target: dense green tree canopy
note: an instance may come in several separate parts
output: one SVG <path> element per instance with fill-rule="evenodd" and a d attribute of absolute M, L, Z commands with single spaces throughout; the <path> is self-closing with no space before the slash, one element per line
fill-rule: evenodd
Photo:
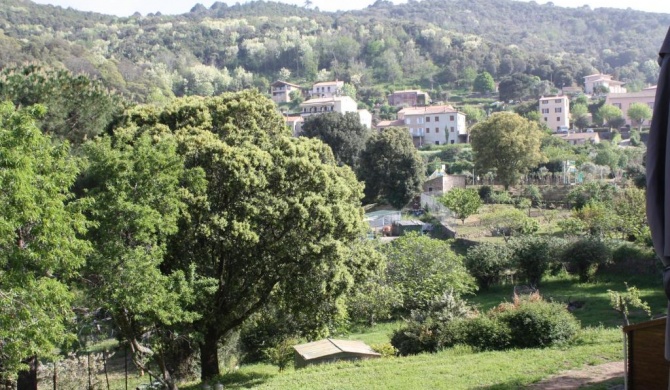
<path fill-rule="evenodd" d="M 360 153 L 365 148 L 365 144 L 370 135 L 370 130 L 361 123 L 357 113 L 348 113 L 342 114 L 335 112 L 331 112 L 323 114 L 307 117 L 302 127 L 302 135 L 307 137 L 319 139 L 330 146 L 336 159 L 340 163 L 345 164 L 355 169 L 357 166 Z"/>
<path fill-rule="evenodd" d="M 71 341 L 67 326 L 74 316 L 71 306 L 74 296 L 69 286 L 90 247 L 78 237 L 85 229 L 85 220 L 80 211 L 83 202 L 73 202 L 70 191 L 78 171 L 75 161 L 70 157 L 67 143 L 54 147 L 49 137 L 42 135 L 35 122 L 44 114 L 44 107 L 33 107 L 16 110 L 10 102 L 0 104 L 0 214 L 0 378 L 12 379 L 22 367 L 21 360 L 33 356 L 48 357 L 58 348 Z"/>
<path fill-rule="evenodd" d="M 620 108 L 607 104 L 605 104 L 598 109 L 598 116 L 602 121 L 602 123 L 608 125 L 611 129 L 611 127 L 615 127 L 613 122 L 623 117 L 623 114 Z"/>
<path fill-rule="evenodd" d="M 478 74 L 476 78 L 474 79 L 473 90 L 477 92 L 484 93 L 488 93 L 495 92 L 495 82 L 493 78 L 490 73 L 485 71 Z"/>
<path fill-rule="evenodd" d="M 627 112 L 628 117 L 635 123 L 637 124 L 640 131 L 642 130 L 642 124 L 646 121 L 652 119 L 652 111 L 650 107 L 646 104 L 640 103 L 632 103 L 629 108 Z"/>
<path fill-rule="evenodd" d="M 148 107 L 135 109 L 127 113 L 116 134 L 120 138 L 161 125 L 167 126 L 178 140 L 178 152 L 185 158 L 187 168 L 202 169 L 207 184 L 203 194 L 188 200 L 187 214 L 179 221 L 179 230 L 169 241 L 167 259 L 160 268 L 169 274 L 180 270 L 191 274 L 194 281 L 195 302 L 186 308 L 201 317 L 190 328 L 189 333 L 200 350 L 202 379 L 208 379 L 219 373 L 217 346 L 247 319 L 273 299 L 283 299 L 286 309 L 314 313 L 315 321 L 325 321 L 337 311 L 337 298 L 346 291 L 371 256 L 355 256 L 355 244 L 365 231 L 360 204 L 362 189 L 350 168 L 338 166 L 329 148 L 319 140 L 304 138 L 291 138 L 272 102 L 255 92 L 246 91 L 207 99 L 180 99 L 160 110 Z"/>
<path fill-rule="evenodd" d="M 45 134 L 52 135 L 60 139 L 65 139 L 76 145 L 103 132 L 114 116 L 122 110 L 122 101 L 118 95 L 109 92 L 100 82 L 94 81 L 83 75 L 75 75 L 65 70 L 57 70 L 42 68 L 36 65 L 29 65 L 24 67 L 14 68 L 5 68 L 0 74 L 0 100 L 11 100 L 18 108 L 42 103 L 47 109 L 47 113 L 39 120 L 39 126 Z"/>
<path fill-rule="evenodd" d="M 372 203 L 382 199 L 397 208 L 402 208 L 415 196 L 420 193 L 424 178 L 424 169 L 423 162 L 412 142 L 411 137 L 405 128 L 389 128 L 375 134 L 368 140 L 365 151 L 361 153 L 358 175 L 365 184 L 365 202 Z"/>
<path fill-rule="evenodd" d="M 453 188 L 438 200 L 457 215 L 455 216 L 464 223 L 465 219 L 471 215 L 475 214 L 481 206 L 482 202 L 477 191 L 475 189 Z"/>
<path fill-rule="evenodd" d="M 89 164 L 81 181 L 88 197 L 95 201 L 89 211 L 89 218 L 94 224 L 87 235 L 95 248 L 84 270 L 85 286 L 91 297 L 91 304 L 103 308 L 111 314 L 120 336 L 131 345 L 135 364 L 174 389 L 175 384 L 164 356 L 171 340 L 165 327 L 180 322 L 191 322 L 199 316 L 184 309 L 193 301 L 193 291 L 186 281 L 185 270 L 173 270 L 167 274 L 161 270 L 166 252 L 166 245 L 169 238 L 177 232 L 177 223 L 186 211 L 186 199 L 195 195 L 204 183 L 202 172 L 197 169 L 185 170 L 183 156 L 178 155 L 176 139 L 166 126 L 158 125 L 126 142 L 108 136 L 86 144 L 84 148 Z M 158 363 L 160 371 L 154 373 L 147 364 L 152 356 Z M 192 183 L 192 193 L 182 185 L 187 182 Z"/>
<path fill-rule="evenodd" d="M 442 295 L 446 292 L 451 292 L 457 296 L 474 291 L 475 284 L 474 279 L 467 271 L 461 258 L 451 249 L 446 241 L 435 239 L 414 233 L 410 233 L 400 237 L 387 246 L 382 247 L 382 252 L 387 256 L 389 281 L 401 292 L 404 301 L 403 307 L 408 310 L 425 307 L 432 300 Z"/>
<path fill-rule="evenodd" d="M 475 154 L 475 163 L 481 173 L 495 168 L 497 176 L 506 188 L 517 183 L 519 176 L 535 166 L 544 159 L 540 151 L 541 141 L 543 134 L 536 122 L 525 119 L 514 113 L 505 112 L 494 114 L 487 120 L 476 125 L 471 131 L 471 141 L 473 150 Z"/>

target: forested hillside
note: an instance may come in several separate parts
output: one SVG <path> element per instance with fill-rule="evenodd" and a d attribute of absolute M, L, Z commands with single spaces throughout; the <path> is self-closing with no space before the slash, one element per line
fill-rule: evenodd
<path fill-rule="evenodd" d="M 361 11 L 331 13 L 292 5 L 261 1 L 231 6 L 218 1 L 210 9 L 198 4 L 187 14 L 176 16 L 153 14 L 123 18 L 35 4 L 26 0 L 0 0 L 0 66 L 35 61 L 84 73 L 103 80 L 109 86 L 138 101 L 154 101 L 181 95 L 207 95 L 254 86 L 263 90 L 275 79 L 281 77 L 297 82 L 310 82 L 318 79 L 339 78 L 355 85 L 369 104 L 380 95 L 380 90 L 365 90 L 371 86 L 392 87 L 419 86 L 437 91 L 471 85 L 477 73 L 486 70 L 497 80 L 514 73 L 534 75 L 559 87 L 578 84 L 584 75 L 596 71 L 612 73 L 634 90 L 654 81 L 657 73 L 656 54 L 670 22 L 670 15 L 613 9 L 567 8 L 506 0 L 428 0 L 397 5 L 381 0 Z"/>

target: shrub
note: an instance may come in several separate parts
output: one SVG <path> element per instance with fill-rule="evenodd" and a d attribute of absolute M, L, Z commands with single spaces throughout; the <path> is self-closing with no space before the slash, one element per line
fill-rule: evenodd
<path fill-rule="evenodd" d="M 504 311 L 496 315 L 497 319 L 509 327 L 511 337 L 510 348 L 530 348 L 545 347 L 555 344 L 569 341 L 576 334 L 580 327 L 579 323 L 571 313 L 562 305 L 558 303 L 552 303 L 541 300 L 534 301 L 521 301 L 514 309 Z"/>
<path fill-rule="evenodd" d="M 655 253 L 647 248 L 641 247 L 632 243 L 627 242 L 623 242 L 615 248 L 612 252 L 612 260 L 615 264 L 624 263 L 631 261 L 639 261 L 641 262 L 652 261 L 656 259 Z"/>
<path fill-rule="evenodd" d="M 472 319 L 461 325 L 463 328 L 459 334 L 462 342 L 478 350 L 503 350 L 509 348 L 512 342 L 512 335 L 510 327 L 504 322 L 493 316 L 481 316 Z"/>
<path fill-rule="evenodd" d="M 524 237 L 520 237 L 510 241 L 511 257 L 512 262 L 519 270 L 531 286 L 538 286 L 544 274 L 559 258 L 555 255 L 563 245 L 563 242 L 557 239 L 544 237 L 528 236 Z"/>
<path fill-rule="evenodd" d="M 445 340 L 446 336 L 453 337 L 445 332 L 451 323 L 471 315 L 473 311 L 466 301 L 460 299 L 451 291 L 432 299 L 424 309 L 411 311 L 411 319 L 407 326 L 394 332 L 390 343 L 398 350 L 398 354 L 403 355 L 417 354 L 424 352 L 435 352 L 447 345 L 453 345 L 453 339 Z"/>
<path fill-rule="evenodd" d="M 513 204 L 515 203 L 514 199 L 510 196 L 508 192 L 494 192 L 490 194 L 489 199 L 491 203 L 498 204 Z"/>
<path fill-rule="evenodd" d="M 282 371 L 291 364 L 293 363 L 294 359 L 294 351 L 293 346 L 298 345 L 298 340 L 293 338 L 289 338 L 281 341 L 275 346 L 270 347 L 263 350 L 264 355 L 265 355 L 270 363 L 277 366 L 279 369 L 279 371 Z"/>
<path fill-rule="evenodd" d="M 371 347 L 374 351 L 380 354 L 383 358 L 392 357 L 396 356 L 397 352 L 397 351 L 393 346 L 391 343 L 379 343 L 375 344 L 372 344 Z"/>
<path fill-rule="evenodd" d="M 486 185 L 479 187 L 478 194 L 479 196 L 482 201 L 482 202 L 487 203 L 491 202 L 492 189 L 491 186 Z"/>
<path fill-rule="evenodd" d="M 405 328 L 399 329 L 394 331 L 391 338 L 391 345 L 397 349 L 399 355 L 403 356 L 417 354 L 425 352 L 437 352 L 442 343 L 440 341 L 440 337 L 441 332 L 439 328 L 439 324 L 434 322 L 424 323 L 410 322 Z"/>
<path fill-rule="evenodd" d="M 611 252 L 609 247 L 602 241 L 591 238 L 585 238 L 569 244 L 562 254 L 563 261 L 571 266 L 570 268 L 577 271 L 581 282 L 591 282 L 594 278 L 599 266 L 608 263 L 611 259 Z"/>
<path fill-rule="evenodd" d="M 467 252 L 464 263 L 470 274 L 474 276 L 478 283 L 481 289 L 487 290 L 493 284 L 498 282 L 500 277 L 501 272 L 510 267 L 510 251 L 506 245 L 499 245 L 492 243 L 483 243 L 470 247 Z"/>

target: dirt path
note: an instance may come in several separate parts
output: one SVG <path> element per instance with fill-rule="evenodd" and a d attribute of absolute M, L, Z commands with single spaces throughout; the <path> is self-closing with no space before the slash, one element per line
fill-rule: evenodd
<path fill-rule="evenodd" d="M 617 378 L 622 378 L 624 374 L 624 365 L 623 361 L 619 361 L 595 366 L 590 366 L 585 368 L 566 371 L 546 379 L 531 386 L 527 387 L 527 390 L 559 390 L 578 389 L 583 386 L 598 383 Z M 619 387 L 623 390 L 623 385 Z"/>

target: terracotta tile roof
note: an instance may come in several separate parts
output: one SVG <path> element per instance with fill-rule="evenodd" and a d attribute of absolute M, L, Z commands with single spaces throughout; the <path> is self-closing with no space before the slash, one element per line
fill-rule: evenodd
<path fill-rule="evenodd" d="M 386 127 L 399 126 L 403 126 L 405 125 L 404 120 L 400 119 L 396 120 L 386 120 L 378 122 L 376 126 L 377 128 Z"/>

